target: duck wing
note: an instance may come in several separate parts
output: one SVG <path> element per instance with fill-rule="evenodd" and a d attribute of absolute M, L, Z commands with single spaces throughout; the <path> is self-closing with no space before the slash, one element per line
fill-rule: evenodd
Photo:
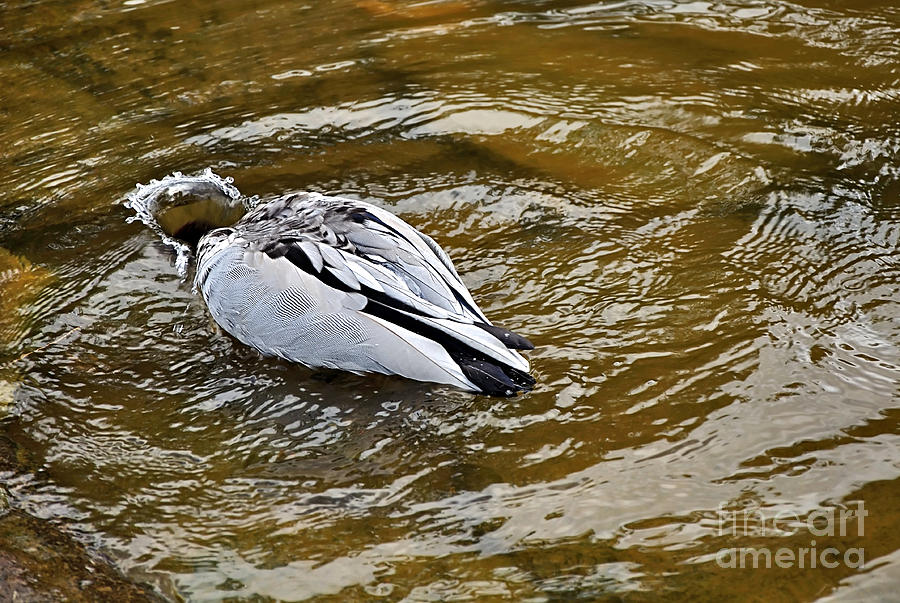
<path fill-rule="evenodd" d="M 411 334 L 440 345 L 480 389 L 496 389 L 501 392 L 528 389 L 533 382 L 527 361 L 512 349 L 529 349 L 533 347 L 525 338 L 491 324 L 475 303 L 447 256 L 435 242 L 389 212 L 363 202 L 308 193 L 280 198 L 258 207 L 242 219 L 235 227 L 240 236 L 251 242 L 256 253 L 265 255 L 273 271 L 299 270 L 306 278 L 347 295 L 360 314 L 401 336 Z"/>
<path fill-rule="evenodd" d="M 301 193 L 280 198 L 260 207 L 241 221 L 258 239 L 275 245 L 297 243 L 308 256 L 316 271 L 321 270 L 323 260 L 328 258 L 330 271 L 340 273 L 346 263 L 338 254 L 342 252 L 375 266 L 370 272 L 388 287 L 386 293 L 409 303 L 409 293 L 461 319 L 490 324 L 470 295 L 448 257 L 433 240 L 415 229 L 390 212 L 364 202 L 312 193 Z M 350 276 L 344 272 L 339 276 L 345 276 L 355 286 Z"/>

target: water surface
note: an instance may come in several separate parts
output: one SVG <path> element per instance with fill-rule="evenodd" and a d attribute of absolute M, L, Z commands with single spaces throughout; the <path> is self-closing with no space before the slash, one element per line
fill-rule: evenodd
<path fill-rule="evenodd" d="M 0 171 L 0 434 L 21 448 L 21 468 L 2 474 L 12 505 L 56 523 L 171 599 L 340 600 L 558 599 L 563 597 L 813 599 L 823 596 L 891 598 L 900 574 L 900 309 L 897 302 L 900 271 L 900 15 L 890 1 L 619 2 L 451 0 L 420 3 L 379 0 L 208 2 L 50 0 L 5 3 L 0 24 Z M 137 182 L 209 168 L 232 178 L 243 193 L 264 197 L 307 189 L 359 198 L 391 209 L 442 243 L 488 316 L 536 342 L 530 357 L 540 386 L 516 400 L 492 399 L 398 379 L 319 372 L 264 359 L 216 330 L 152 231 L 127 222 L 121 202 Z M 744 547 L 800 549 L 864 549 L 865 566 L 752 569 L 721 568 L 720 551 Z M 864 506 L 866 524 L 820 537 L 810 517 Z M 732 530 L 728 521 L 743 513 L 771 528 Z"/>

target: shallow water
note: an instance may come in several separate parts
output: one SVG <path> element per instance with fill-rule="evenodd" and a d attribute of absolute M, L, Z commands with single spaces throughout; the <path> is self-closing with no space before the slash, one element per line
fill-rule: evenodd
<path fill-rule="evenodd" d="M 0 433 L 21 448 L 21 468 L 2 474 L 12 505 L 56 523 L 113 560 L 122 571 L 173 599 L 342 600 L 554 599 L 566 597 L 797 599 L 893 598 L 900 579 L 900 309 L 897 302 L 900 271 L 900 14 L 890 1 L 555 2 L 339 0 L 331 3 L 100 1 L 5 3 L 0 24 L 0 171 Z M 120 204 L 137 182 L 208 167 L 233 179 L 243 193 L 264 197 L 302 189 L 346 195 L 389 207 L 442 243 L 488 317 L 533 339 L 537 390 L 514 400 L 492 399 L 397 379 L 319 372 L 261 358 L 212 328 L 200 301 L 178 275 L 170 252 Z M 789 567 L 754 570 L 727 567 L 727 551 L 743 547 L 792 551 Z M 831 511 L 862 508 L 868 516 L 823 524 Z M 834 547 L 838 566 L 823 567 L 820 552 Z M 796 561 L 814 547 L 817 567 Z"/>

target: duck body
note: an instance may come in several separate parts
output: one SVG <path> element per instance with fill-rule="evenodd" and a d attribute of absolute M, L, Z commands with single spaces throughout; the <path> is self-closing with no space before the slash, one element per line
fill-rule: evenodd
<path fill-rule="evenodd" d="M 491 395 L 511 396 L 534 386 L 527 361 L 515 350 L 534 348 L 527 339 L 491 323 L 476 305 L 445 252 L 432 240 L 390 212 L 364 202 L 314 193 L 297 193 L 258 204 L 231 226 L 210 230 L 197 241 L 195 283 L 216 323 L 233 337 L 265 354 L 312 367 L 324 367 L 354 372 L 393 374 Z"/>

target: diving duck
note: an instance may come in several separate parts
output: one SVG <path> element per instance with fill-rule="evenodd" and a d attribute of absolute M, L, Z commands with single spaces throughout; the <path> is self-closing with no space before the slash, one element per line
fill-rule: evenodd
<path fill-rule="evenodd" d="M 138 188 L 125 202 L 140 218 L 179 250 L 183 264 L 193 257 L 195 290 L 199 290 L 214 321 L 232 337 L 264 354 L 309 366 L 339 369 L 357 373 L 381 373 L 441 384 L 488 395 L 513 396 L 534 386 L 527 360 L 516 351 L 534 349 L 528 339 L 491 323 L 472 298 L 446 253 L 430 238 L 385 209 L 361 201 L 309 192 L 289 194 L 263 202 L 244 198 L 231 183 L 208 170 L 197 177 L 177 174 Z"/>

